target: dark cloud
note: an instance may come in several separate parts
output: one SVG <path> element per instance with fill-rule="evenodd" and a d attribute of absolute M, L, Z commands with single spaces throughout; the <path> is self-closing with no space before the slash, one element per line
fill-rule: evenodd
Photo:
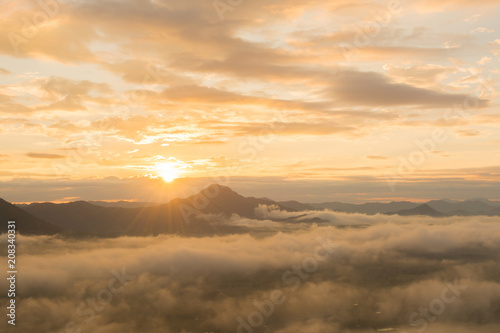
<path fill-rule="evenodd" d="M 486 106 L 488 101 L 479 99 L 465 94 L 455 94 L 416 87 L 406 84 L 393 82 L 387 77 L 379 73 L 371 72 L 363 72 L 351 70 L 338 72 L 332 81 L 332 87 L 325 91 L 326 95 L 348 104 L 372 106 L 396 106 L 400 105 L 413 106 L 440 107 L 452 108 L 456 105 L 463 105 L 465 102 L 482 106 Z"/>

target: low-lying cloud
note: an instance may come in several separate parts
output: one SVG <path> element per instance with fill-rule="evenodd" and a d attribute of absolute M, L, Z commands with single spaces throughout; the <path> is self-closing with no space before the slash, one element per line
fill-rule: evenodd
<path fill-rule="evenodd" d="M 80 240 L 46 236 L 20 237 L 19 242 L 17 332 L 83 332 L 104 333 L 127 332 L 298 332 L 372 332 L 376 330 L 393 328 L 409 332 L 497 332 L 500 328 L 500 233 L 498 217 L 472 217 L 434 218 L 308 212 L 303 218 L 318 217 L 327 222 L 318 223 L 279 221 L 290 216 L 273 208 L 261 207 L 261 214 L 273 216 L 257 225 L 260 232 L 211 237 L 183 237 L 166 235 L 154 237 L 128 237 Z M 254 220 L 233 217 L 226 220 L 216 217 L 218 223 L 251 226 Z M 296 225 L 285 232 L 278 232 L 276 225 Z M 2 236 L 1 246 L 6 249 L 6 238 Z"/>

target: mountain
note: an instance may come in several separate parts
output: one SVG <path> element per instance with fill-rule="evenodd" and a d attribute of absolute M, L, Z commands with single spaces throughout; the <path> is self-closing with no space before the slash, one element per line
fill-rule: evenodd
<path fill-rule="evenodd" d="M 322 203 L 306 203 L 306 205 L 310 206 L 315 207 L 316 210 L 321 210 L 326 209 L 334 211 L 343 212 L 354 212 L 357 208 L 358 204 L 353 204 L 337 202 L 324 202 Z"/>
<path fill-rule="evenodd" d="M 405 209 L 411 209 L 417 207 L 419 204 L 406 201 L 396 202 L 395 201 L 388 203 L 381 203 L 377 202 L 373 203 L 355 204 L 344 203 L 338 202 L 327 202 L 315 204 L 306 204 L 317 209 L 328 209 L 334 211 L 350 213 L 373 214 L 384 214 L 396 212 Z"/>
<path fill-rule="evenodd" d="M 465 201 L 480 201 L 489 205 L 492 206 L 500 207 L 500 201 L 493 201 L 488 199 L 482 198 L 473 198 Z"/>
<path fill-rule="evenodd" d="M 497 207 L 493 204 L 495 203 L 485 199 L 478 199 L 480 200 L 475 200 L 457 201 L 451 202 L 443 200 L 434 200 L 427 203 L 430 207 L 434 209 L 449 215 L 463 215 L 462 213 L 469 215 L 487 215 Z"/>
<path fill-rule="evenodd" d="M 259 204 L 268 205 L 277 205 L 282 210 L 292 210 L 276 202 L 266 198 L 245 197 L 235 192 L 228 187 L 214 184 L 201 191 L 199 194 L 185 199 L 175 199 L 168 203 L 170 204 L 183 202 L 186 204 L 191 205 L 201 201 L 202 205 L 198 204 L 198 208 L 205 214 L 218 214 L 222 213 L 226 215 L 237 214 L 243 217 L 254 218 L 259 218 L 255 213 L 255 209 Z M 202 202 L 208 198 L 206 206 Z"/>
<path fill-rule="evenodd" d="M 427 204 L 423 204 L 411 209 L 402 210 L 395 213 L 391 213 L 391 215 L 395 214 L 403 216 L 409 216 L 418 215 L 436 217 L 441 217 L 448 216 L 434 209 Z"/>
<path fill-rule="evenodd" d="M 55 234 L 60 232 L 62 229 L 28 213 L 24 210 L 0 198 L 0 218 L 2 225 L 1 233 L 7 232 L 7 221 L 16 221 L 16 232 L 23 234 Z"/>
<path fill-rule="evenodd" d="M 33 215 L 42 219 L 49 221 L 59 227 L 76 231 L 84 232 L 92 234 L 101 232 L 105 234 L 112 233 L 120 233 L 128 224 L 127 222 L 130 217 L 125 208 L 108 208 L 94 205 L 84 201 L 66 203 L 59 204 L 49 203 L 34 203 L 24 207 L 24 210 Z"/>
<path fill-rule="evenodd" d="M 445 213 L 449 213 L 453 211 L 455 211 L 462 210 L 456 205 L 462 202 L 459 201 L 441 200 L 433 200 L 426 203 L 427 205 L 436 210 Z M 465 209 L 464 212 L 466 212 Z"/>
<path fill-rule="evenodd" d="M 486 215 L 495 216 L 500 216 L 500 207 L 497 207 L 495 208 Z"/>
<path fill-rule="evenodd" d="M 110 201 L 112 202 L 104 201 L 88 201 L 88 203 L 99 206 L 106 207 L 111 207 L 130 208 L 134 208 L 151 207 L 161 205 L 160 203 L 142 202 L 120 201 Z"/>
<path fill-rule="evenodd" d="M 234 214 L 249 218 L 258 218 L 255 213 L 255 209 L 259 204 L 276 205 L 283 210 L 291 210 L 271 200 L 242 196 L 227 187 L 218 185 L 212 185 L 197 194 L 184 199 L 175 199 L 166 204 L 149 207 L 133 208 L 111 207 L 104 207 L 82 201 L 62 204 L 44 203 L 37 203 L 29 205 L 23 208 L 28 212 L 40 218 L 50 221 L 60 227 L 82 232 L 99 235 L 142 235 L 172 233 L 204 233 L 227 232 L 224 226 L 211 224 L 206 217 L 207 214 L 221 214 L 227 216 Z"/>
<path fill-rule="evenodd" d="M 459 209 L 460 210 L 455 210 L 448 213 L 446 214 L 449 216 L 472 216 L 476 215 L 476 214 Z"/>
<path fill-rule="evenodd" d="M 488 213 L 496 208 L 496 207 L 493 202 L 491 202 L 488 200 L 484 201 L 482 200 L 467 200 L 457 205 L 461 208 L 469 212 L 478 213 Z"/>
<path fill-rule="evenodd" d="M 424 203 L 434 210 L 445 215 L 454 216 L 489 215 L 499 215 L 498 210 L 500 206 L 498 202 L 485 199 L 473 199 L 462 201 L 444 199 L 440 200 L 434 200 Z M 351 213 L 374 214 L 385 214 L 398 213 L 404 210 L 403 214 L 411 214 L 412 210 L 420 206 L 422 204 L 405 201 L 400 201 L 400 202 L 352 204 L 348 203 L 334 202 L 314 203 L 304 204 L 317 209 L 328 209 L 333 211 Z M 300 208 L 300 205 L 295 204 L 294 207 Z M 415 210 L 418 213 L 420 209 Z"/>
<path fill-rule="evenodd" d="M 307 204 L 299 203 L 301 202 L 290 200 L 292 201 L 282 201 L 278 202 L 278 204 L 289 209 L 289 210 L 300 211 L 306 211 L 317 210 L 317 207 L 312 206 Z"/>
<path fill-rule="evenodd" d="M 465 201 L 435 200 L 422 204 L 405 201 L 385 203 L 352 204 L 337 202 L 328 202 L 317 204 L 306 204 L 295 201 L 287 201 L 277 202 L 267 198 L 245 197 L 224 186 L 212 185 L 195 195 L 185 198 L 177 198 L 165 204 L 151 205 L 144 206 L 140 203 L 117 202 L 108 207 L 108 203 L 80 201 L 62 204 L 46 203 L 34 203 L 20 208 L 4 202 L 2 204 L 7 207 L 1 211 L 7 219 L 9 210 L 16 210 L 11 215 L 22 221 L 29 221 L 25 230 L 34 233 L 38 232 L 45 233 L 61 230 L 70 231 L 79 235 L 115 236 L 123 235 L 190 234 L 228 233 L 244 230 L 245 226 L 232 226 L 215 222 L 213 218 L 208 218 L 207 214 L 230 216 L 234 214 L 251 219 L 259 219 L 254 209 L 261 205 L 275 205 L 281 210 L 297 212 L 308 210 L 319 210 L 328 209 L 341 212 L 371 214 L 396 214 L 404 216 L 419 215 L 437 217 L 457 215 L 463 216 L 474 215 L 500 215 L 500 206 L 491 206 L 488 200 L 469 200 Z M 307 220 L 300 214 L 289 219 L 304 222 L 322 222 L 318 220 Z M 141 207 L 129 207 L 136 203 Z"/>

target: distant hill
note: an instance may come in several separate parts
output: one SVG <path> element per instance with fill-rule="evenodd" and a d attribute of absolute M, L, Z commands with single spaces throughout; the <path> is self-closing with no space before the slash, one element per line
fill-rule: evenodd
<path fill-rule="evenodd" d="M 282 206 L 295 211 L 308 211 L 317 210 L 317 207 L 316 207 L 306 204 L 301 203 L 297 201 L 281 201 L 277 203 L 280 204 Z"/>
<path fill-rule="evenodd" d="M 94 205 L 84 201 L 58 204 L 50 203 L 34 203 L 24 207 L 27 212 L 42 219 L 46 220 L 62 228 L 69 229 L 76 231 L 85 232 L 92 234 L 97 233 L 111 234 L 120 233 L 123 229 L 127 227 L 130 217 L 126 208 L 108 208 Z"/>
<path fill-rule="evenodd" d="M 131 208 L 136 208 L 149 207 L 158 206 L 162 204 L 160 203 L 142 202 L 120 201 L 114 201 L 110 202 L 106 201 L 87 201 L 91 204 L 104 207 L 110 207 Z"/>
<path fill-rule="evenodd" d="M 55 234 L 60 232 L 62 229 L 28 213 L 24 210 L 0 198 L 0 219 L 2 226 L 1 233 L 7 232 L 7 222 L 10 220 L 16 221 L 16 231 L 22 234 Z"/>
<path fill-rule="evenodd" d="M 448 213 L 454 211 L 459 210 L 461 209 L 457 208 L 457 204 L 461 203 L 460 201 L 442 200 L 433 200 L 426 203 L 427 205 L 436 210 L 440 211 L 444 213 Z"/>
<path fill-rule="evenodd" d="M 500 217 L 500 207 L 498 207 L 496 208 L 489 212 L 491 213 L 488 215 L 499 215 Z"/>
<path fill-rule="evenodd" d="M 480 201 L 489 205 L 493 206 L 500 207 L 500 201 L 494 201 L 483 198 L 473 198 L 465 201 Z"/>
<path fill-rule="evenodd" d="M 87 233 L 102 235 L 143 235 L 169 233 L 208 233 L 221 231 L 224 227 L 219 225 L 213 225 L 205 218 L 206 214 L 222 214 L 228 216 L 235 214 L 243 217 L 258 218 L 255 214 L 255 209 L 259 204 L 272 205 L 277 205 L 284 210 L 291 210 L 271 200 L 248 197 L 244 197 L 224 186 L 212 185 L 197 194 L 184 199 L 175 199 L 166 204 L 149 207 L 136 208 L 104 207 L 82 201 L 62 204 L 44 203 L 36 203 L 29 205 L 24 208 L 29 213 L 52 222 L 57 226 Z"/>
<path fill-rule="evenodd" d="M 395 214 L 403 216 L 410 216 L 417 215 L 426 216 L 437 217 L 441 217 L 448 216 L 434 209 L 427 204 L 423 204 L 421 205 L 411 209 L 402 210 L 395 213 L 391 213 L 391 214 Z"/>
<path fill-rule="evenodd" d="M 487 215 L 496 208 L 495 203 L 488 200 L 482 199 L 478 199 L 474 200 L 469 200 L 456 202 L 451 202 L 443 200 L 434 200 L 427 203 L 430 207 L 446 214 L 455 215 L 456 213 L 464 212 L 467 214 L 480 215 L 478 214 Z"/>
<path fill-rule="evenodd" d="M 400 210 L 414 208 L 418 206 L 419 204 L 406 201 L 400 201 L 402 202 L 379 203 L 380 202 L 371 203 L 357 204 L 353 204 L 337 202 L 327 202 L 314 204 L 306 204 L 317 209 L 328 209 L 334 211 L 350 213 L 373 214 L 384 214 L 396 212 Z"/>
<path fill-rule="evenodd" d="M 209 213 L 216 214 L 223 213 L 227 215 L 236 214 L 244 217 L 253 218 L 259 218 L 255 213 L 255 209 L 259 204 L 268 205 L 276 205 L 283 210 L 292 210 L 272 200 L 265 198 L 244 197 L 227 187 L 214 184 L 201 191 L 199 194 L 185 199 L 175 199 L 168 203 L 173 204 L 177 202 L 183 202 L 189 205 L 193 204 L 199 201 L 199 196 L 204 197 L 209 199 L 208 204 L 202 210 L 203 213 Z M 215 193 L 219 193 L 216 196 Z"/>
<path fill-rule="evenodd" d="M 309 203 L 304 205 L 317 209 L 328 209 L 333 211 L 351 213 L 374 214 L 397 214 L 401 211 L 405 214 L 410 214 L 413 212 L 418 212 L 420 210 L 412 211 L 423 204 L 405 201 L 399 202 L 381 203 L 377 202 L 373 203 L 356 204 L 337 202 Z M 437 212 L 445 215 L 454 216 L 490 215 L 500 215 L 500 204 L 496 201 L 492 201 L 485 199 L 474 199 L 462 201 L 442 199 L 444 200 L 434 200 L 424 203 Z M 296 204 L 295 207 L 301 207 Z"/>
<path fill-rule="evenodd" d="M 298 212 L 327 209 L 338 212 L 372 214 L 396 214 L 404 216 L 419 215 L 437 217 L 447 216 L 500 215 L 500 206 L 494 201 L 479 199 L 462 201 L 442 200 L 434 200 L 424 204 L 405 201 L 385 203 L 380 202 L 360 204 L 355 204 L 336 202 L 312 203 L 306 204 L 295 201 L 285 201 L 277 202 L 267 198 L 245 197 L 224 186 L 212 185 L 197 194 L 184 199 L 176 198 L 165 204 L 118 202 L 90 202 L 80 201 L 62 204 L 46 203 L 36 203 L 24 205 L 22 209 L 3 201 L 6 208 L 1 211 L 4 215 L 13 210 L 12 216 L 20 216 L 19 220 L 28 221 L 25 231 L 45 233 L 63 230 L 84 235 L 145 235 L 169 233 L 191 234 L 223 233 L 243 230 L 243 226 L 230 226 L 214 222 L 206 216 L 210 214 L 229 216 L 233 214 L 248 218 L 259 219 L 254 210 L 260 205 L 277 205 L 281 210 Z M 291 217 L 282 219 L 282 221 L 321 222 L 321 219 L 305 219 L 304 213 Z"/>

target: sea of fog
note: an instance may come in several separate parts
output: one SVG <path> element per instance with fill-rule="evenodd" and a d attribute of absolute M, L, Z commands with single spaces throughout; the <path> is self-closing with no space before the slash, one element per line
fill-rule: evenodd
<path fill-rule="evenodd" d="M 259 231 L 232 235 L 188 237 L 165 235 L 150 237 L 133 237 L 78 239 L 58 236 L 22 236 L 18 238 L 18 298 L 16 327 L 7 327 L 5 317 L 0 326 L 2 332 L 23 332 L 156 333 L 241 332 L 314 333 L 347 332 L 425 332 L 429 333 L 500 332 L 500 217 L 461 217 L 439 218 L 309 212 L 301 219 L 285 222 L 295 214 L 261 207 L 260 220 L 211 216 L 215 224 L 243 225 Z M 322 223 L 311 223 L 306 220 L 317 217 Z M 1 246 L 6 249 L 6 238 L 2 236 Z M 2 292 L 2 305 L 6 299 Z"/>

